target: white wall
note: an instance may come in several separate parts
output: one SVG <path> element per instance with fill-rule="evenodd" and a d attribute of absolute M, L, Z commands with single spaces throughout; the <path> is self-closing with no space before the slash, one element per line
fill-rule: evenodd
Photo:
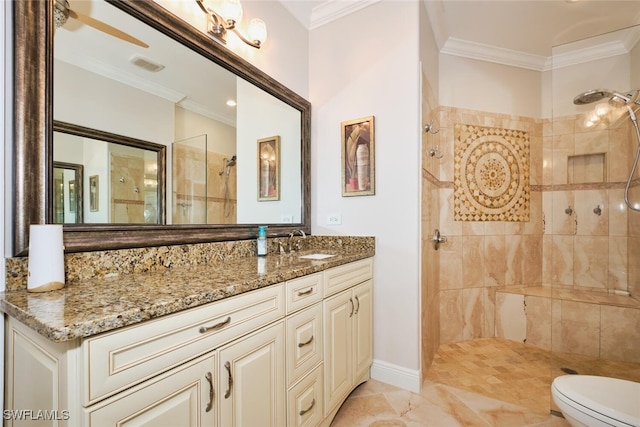
<path fill-rule="evenodd" d="M 237 150 L 238 154 L 237 173 L 237 222 L 246 224 L 283 222 L 284 217 L 292 218 L 290 222 L 301 223 L 301 152 L 299 148 L 301 140 L 300 119 L 300 112 L 238 77 L 237 88 L 238 109 L 237 114 Z M 280 136 L 280 201 L 258 201 L 258 173 L 257 140 L 273 136 Z"/>
<path fill-rule="evenodd" d="M 88 71 L 62 61 L 56 60 L 54 78 L 55 83 L 54 110 L 54 119 L 78 125 L 165 145 L 170 145 L 174 137 L 174 104 L 167 100 Z M 130 119 L 135 116 L 137 120 Z"/>
<path fill-rule="evenodd" d="M 541 97 L 542 85 L 540 72 L 472 59 L 449 55 L 440 54 L 440 69 L 439 100 L 441 105 L 467 109 L 498 113 L 504 113 L 539 118 L 542 110 L 541 103 Z"/>
<path fill-rule="evenodd" d="M 631 68 L 630 55 L 624 54 L 556 69 L 552 71 L 553 109 L 553 115 L 557 117 L 575 114 L 593 109 L 596 104 L 592 104 L 585 106 L 574 106 L 573 101 L 574 97 L 586 91 L 594 89 L 605 89 L 621 91 L 628 91 L 631 87 Z"/>
<path fill-rule="evenodd" d="M 312 234 L 349 235 L 370 235 L 376 237 L 376 253 L 374 269 L 374 376 L 410 389 L 419 388 L 419 370 L 420 364 L 419 337 L 420 193 L 420 102 L 418 50 L 418 2 L 379 2 L 311 31 L 309 44 L 310 60 L 309 72 L 310 100 L 312 104 Z M 376 192 L 375 196 L 341 197 L 341 148 L 340 125 L 342 121 L 370 116 L 375 116 L 375 156 Z M 328 214 L 340 214 L 343 222 L 338 226 L 326 226 L 326 219 Z M 384 30 L 384 23 L 402 22 L 391 32 Z"/>

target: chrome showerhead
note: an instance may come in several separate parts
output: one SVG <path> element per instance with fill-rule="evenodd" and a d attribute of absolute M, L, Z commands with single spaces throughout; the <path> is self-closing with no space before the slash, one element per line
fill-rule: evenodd
<path fill-rule="evenodd" d="M 640 92 L 639 90 L 633 90 L 626 93 L 618 91 L 613 91 L 602 89 L 593 89 L 580 94 L 574 98 L 573 103 L 576 105 L 584 105 L 600 101 L 608 97 L 610 103 L 620 106 L 632 103 L 638 104 L 638 96 Z"/>
<path fill-rule="evenodd" d="M 584 105 L 599 101 L 614 96 L 614 93 L 610 91 L 601 89 L 593 89 L 595 90 L 590 90 L 576 96 L 572 102 L 576 105 Z"/>
<path fill-rule="evenodd" d="M 231 159 L 227 162 L 227 166 L 230 167 L 235 166 L 237 158 L 236 154 L 235 156 L 234 154 Z"/>

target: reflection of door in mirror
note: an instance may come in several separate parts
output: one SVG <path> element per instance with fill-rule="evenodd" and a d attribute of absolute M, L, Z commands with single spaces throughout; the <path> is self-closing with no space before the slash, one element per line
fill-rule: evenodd
<path fill-rule="evenodd" d="M 83 165 L 70 163 L 58 162 L 54 162 L 54 175 L 53 222 L 59 224 L 83 223 Z"/>

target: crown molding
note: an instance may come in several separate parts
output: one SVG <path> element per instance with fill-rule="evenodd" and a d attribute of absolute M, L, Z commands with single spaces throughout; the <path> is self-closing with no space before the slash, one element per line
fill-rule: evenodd
<path fill-rule="evenodd" d="M 495 63 L 538 71 L 548 71 L 569 66 L 629 53 L 631 49 L 640 39 L 640 33 L 633 33 L 620 40 L 606 41 L 598 44 L 560 53 L 547 57 L 516 51 L 455 38 L 448 38 L 439 53 Z"/>
<path fill-rule="evenodd" d="M 479 43 L 469 41 L 450 37 L 446 41 L 439 53 L 491 62 L 511 66 L 539 71 L 544 68 L 548 58 L 541 56 Z"/>
<path fill-rule="evenodd" d="M 382 0 L 357 0 L 349 1 L 329 0 L 313 8 L 311 14 L 309 26 L 309 30 L 312 30 L 328 23 L 332 21 L 350 14 L 376 3 L 380 2 Z"/>

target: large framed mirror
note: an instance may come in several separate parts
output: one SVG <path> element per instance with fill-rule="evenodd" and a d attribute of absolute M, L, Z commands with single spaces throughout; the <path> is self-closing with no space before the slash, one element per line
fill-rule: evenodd
<path fill-rule="evenodd" d="M 100 133 L 121 135 L 132 140 L 143 140 L 167 148 L 162 172 L 166 185 L 159 203 L 165 213 L 156 216 L 156 222 L 110 220 L 65 224 L 65 248 L 71 252 L 247 239 L 255 237 L 258 225 L 268 225 L 269 236 L 282 236 L 298 229 L 310 233 L 310 103 L 153 1 L 106 0 L 70 2 L 73 10 L 118 27 L 149 45 L 144 47 L 116 40 L 120 45 L 85 46 L 91 37 L 80 32 L 92 30 L 73 20 L 56 30 L 54 24 L 54 0 L 34 1 L 14 2 L 15 51 L 14 66 L 14 159 L 15 175 L 13 240 L 15 256 L 27 255 L 29 224 L 55 223 L 54 160 L 54 121 Z M 257 186 L 260 182 L 256 141 L 274 137 L 280 140 L 278 199 L 259 200 Z M 139 61 L 163 66 L 181 78 L 154 79 L 149 71 L 135 66 Z M 128 63 L 120 68 L 103 64 L 101 59 L 88 56 L 87 49 L 110 55 L 121 53 Z M 84 168 L 84 194 L 73 196 L 83 199 L 85 207 L 90 206 L 92 186 L 88 178 L 99 176 L 81 161 L 73 161 Z M 232 114 L 215 109 L 216 93 L 227 95 L 228 90 L 238 103 Z M 138 95 L 124 95 L 124 86 L 138 90 Z M 160 52 L 167 52 L 176 62 L 166 63 Z M 110 185 L 111 179 L 106 172 L 99 185 Z M 85 221 L 91 211 L 84 208 Z M 197 81 L 200 86 L 187 87 Z"/>

